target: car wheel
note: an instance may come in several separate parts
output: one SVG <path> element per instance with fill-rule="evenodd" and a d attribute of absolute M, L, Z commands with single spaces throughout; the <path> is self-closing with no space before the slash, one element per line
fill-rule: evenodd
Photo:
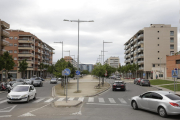
<path fill-rule="evenodd" d="M 167 117 L 167 115 L 166 111 L 163 107 L 159 107 L 158 112 L 161 117 Z"/>
<path fill-rule="evenodd" d="M 34 100 L 36 100 L 36 92 L 33 99 Z"/>
<path fill-rule="evenodd" d="M 132 106 L 134 110 L 137 110 L 138 109 L 138 105 L 137 105 L 136 101 L 132 101 Z"/>
<path fill-rule="evenodd" d="M 28 104 L 29 101 L 29 97 L 28 95 L 26 103 L 27 102 Z"/>

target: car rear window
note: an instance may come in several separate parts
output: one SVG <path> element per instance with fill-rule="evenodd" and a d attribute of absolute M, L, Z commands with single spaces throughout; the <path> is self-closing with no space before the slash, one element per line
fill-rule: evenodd
<path fill-rule="evenodd" d="M 123 84 L 123 82 L 115 82 L 115 84 Z"/>
<path fill-rule="evenodd" d="M 174 94 L 169 94 L 165 95 L 165 96 L 172 100 L 180 100 L 180 96 L 178 96 Z"/>
<path fill-rule="evenodd" d="M 142 81 L 149 82 L 149 80 L 148 80 L 144 80 Z"/>

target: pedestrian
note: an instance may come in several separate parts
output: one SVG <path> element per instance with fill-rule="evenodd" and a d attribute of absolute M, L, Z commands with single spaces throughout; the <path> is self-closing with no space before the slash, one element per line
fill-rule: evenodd
<path fill-rule="evenodd" d="M 158 77 L 158 75 L 156 75 L 156 80 Z"/>

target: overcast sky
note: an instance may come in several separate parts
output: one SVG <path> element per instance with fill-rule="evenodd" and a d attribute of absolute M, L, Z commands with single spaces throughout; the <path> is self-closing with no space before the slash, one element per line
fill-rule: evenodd
<path fill-rule="evenodd" d="M 5 21 L 9 23 L 11 29 L 20 29 L 25 31 L 34 34 L 39 38 L 51 46 L 55 49 L 55 53 L 53 57 L 53 62 L 55 62 L 62 57 L 62 44 L 54 44 L 54 42 L 63 41 L 64 43 L 64 50 L 70 50 L 70 54 L 73 55 L 77 58 L 78 48 L 78 24 L 75 22 L 67 22 L 63 21 L 64 19 L 75 20 L 79 19 L 82 20 L 94 20 L 94 22 L 86 22 L 80 23 L 80 63 L 88 63 L 95 64 L 103 48 L 103 40 L 109 42 L 114 42 L 110 44 L 105 44 L 105 54 L 105 59 L 111 56 L 118 56 L 120 59 L 120 63 L 124 65 L 124 43 L 128 40 L 139 30 L 145 27 L 149 27 L 151 23 L 152 24 L 170 24 L 174 27 L 179 27 L 179 11 L 180 7 L 179 0 L 0 0 L 0 19 Z M 68 52 L 64 52 L 64 56 L 68 56 L 69 54 Z"/>

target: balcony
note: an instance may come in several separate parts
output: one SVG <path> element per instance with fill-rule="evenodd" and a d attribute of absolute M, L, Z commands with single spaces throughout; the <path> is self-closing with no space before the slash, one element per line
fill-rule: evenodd
<path fill-rule="evenodd" d="M 135 42 L 139 39 L 135 38 L 134 41 Z"/>
<path fill-rule="evenodd" d="M 137 59 L 138 57 L 139 56 L 135 56 L 134 59 Z"/>
<path fill-rule="evenodd" d="M 133 55 L 135 53 L 131 52 L 130 55 Z"/>
<path fill-rule="evenodd" d="M 6 29 L 9 29 L 10 27 L 10 25 L 4 21 L 1 21 L 1 26 Z"/>
<path fill-rule="evenodd" d="M 9 42 L 4 39 L 3 39 L 2 43 L 0 44 L 4 46 L 8 46 L 9 44 Z"/>
<path fill-rule="evenodd" d="M 138 64 L 144 64 L 144 61 L 138 61 Z"/>
<path fill-rule="evenodd" d="M 18 41 L 20 43 L 34 43 L 34 41 L 29 39 L 30 38 L 19 38 Z"/>
<path fill-rule="evenodd" d="M 33 57 L 35 55 L 33 53 L 27 52 L 20 52 L 19 54 L 18 52 L 18 57 Z"/>
<path fill-rule="evenodd" d="M 144 43 L 144 41 L 139 41 L 138 44 L 139 45 Z"/>
<path fill-rule="evenodd" d="M 144 48 L 139 48 L 138 51 L 140 51 L 144 50 Z"/>
<path fill-rule="evenodd" d="M 137 47 L 137 44 L 135 44 L 134 47 Z"/>
<path fill-rule="evenodd" d="M 34 62 L 34 61 L 30 59 L 26 59 L 26 62 L 29 64 L 33 64 Z M 23 61 L 25 59 L 18 59 L 18 61 Z"/>
<path fill-rule="evenodd" d="M 142 34 L 141 33 L 138 37 L 138 39 L 143 38 L 144 35 Z"/>
<path fill-rule="evenodd" d="M 130 59 L 128 59 L 127 62 L 130 62 Z"/>
<path fill-rule="evenodd" d="M 32 67 L 28 67 L 27 70 L 34 70 L 34 68 Z"/>
<path fill-rule="evenodd" d="M 144 70 L 144 67 L 139 67 L 139 70 Z"/>
<path fill-rule="evenodd" d="M 4 30 L 1 31 L 1 36 L 6 37 L 4 38 L 9 38 L 9 35 L 10 33 Z"/>
<path fill-rule="evenodd" d="M 33 50 L 33 46 L 27 45 L 20 45 L 19 44 L 18 49 L 24 49 Z"/>
<path fill-rule="evenodd" d="M 141 54 L 137 57 L 139 58 L 143 58 L 144 56 L 144 54 Z"/>
<path fill-rule="evenodd" d="M 38 42 L 38 46 L 41 47 L 41 46 Z"/>

